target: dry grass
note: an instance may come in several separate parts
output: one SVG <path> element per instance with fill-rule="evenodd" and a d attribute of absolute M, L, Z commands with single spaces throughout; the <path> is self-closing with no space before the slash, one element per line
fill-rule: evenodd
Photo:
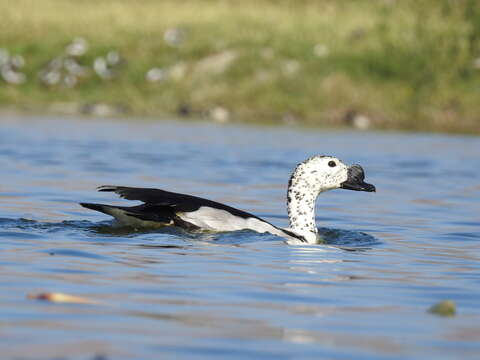
<path fill-rule="evenodd" d="M 346 119 L 345 114 L 355 112 L 369 116 L 377 128 L 392 128 L 470 132 L 480 132 L 480 70 L 472 65 L 480 56 L 480 7 L 475 0 L 425 0 L 421 6 L 413 0 L 288 1 L 248 0 L 241 1 L 188 0 L 184 1 L 74 0 L 0 0 L 0 46 L 22 55 L 28 60 L 25 68 L 29 81 L 17 86 L 0 83 L 0 103 L 37 105 L 58 102 L 94 103 L 99 102 L 126 104 L 134 114 L 174 113 L 179 105 L 186 104 L 199 113 L 217 105 L 227 108 L 239 119 L 252 122 L 279 121 L 285 117 L 298 119 L 301 123 L 339 125 Z M 44 87 L 39 84 L 37 72 L 48 60 L 62 52 L 65 45 L 78 35 L 90 41 L 90 52 L 80 61 L 89 66 L 95 57 L 116 48 L 127 61 L 117 78 L 107 81 L 91 76 L 74 88 Z M 235 59 L 222 71 L 198 71 L 199 64 L 211 55 L 234 51 Z M 144 80 L 145 73 L 154 67 L 183 70 L 184 74 L 153 85 Z M 183 28 L 187 35 L 181 47 L 171 47 L 163 40 L 165 30 L 173 27 Z"/>

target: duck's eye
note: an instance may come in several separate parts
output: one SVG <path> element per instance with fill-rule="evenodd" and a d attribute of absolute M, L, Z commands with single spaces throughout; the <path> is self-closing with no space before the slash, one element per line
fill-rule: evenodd
<path fill-rule="evenodd" d="M 328 164 L 329 167 L 335 167 L 336 165 L 335 161 L 329 161 Z"/>

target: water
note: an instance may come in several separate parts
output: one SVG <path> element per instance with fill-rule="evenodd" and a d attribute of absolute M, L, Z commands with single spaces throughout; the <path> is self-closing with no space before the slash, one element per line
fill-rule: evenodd
<path fill-rule="evenodd" d="M 0 186 L 0 347 L 3 359 L 242 359 L 246 358 L 279 359 L 478 359 L 480 352 L 480 210 L 479 199 L 480 139 L 476 137 L 348 132 L 170 122 L 114 121 L 81 119 L 19 118 L 4 115 L 0 130 L 0 165 L 3 171 Z M 348 163 L 361 163 L 366 170 L 366 181 L 377 185 L 377 194 L 339 190 L 320 195 L 316 218 L 327 245 L 289 246 L 273 235 L 248 232 L 194 235 L 172 229 L 140 232 L 112 228 L 108 216 L 78 207 L 77 202 L 126 203 L 110 193 L 95 193 L 96 185 L 109 184 L 159 187 L 218 200 L 257 214 L 278 225 L 286 226 L 285 189 L 289 174 L 296 163 L 314 154 L 334 154 Z M 98 304 L 52 303 L 26 298 L 29 293 L 60 292 L 96 300 Z M 431 305 L 446 298 L 457 302 L 457 315 L 446 319 L 426 312 Z"/>

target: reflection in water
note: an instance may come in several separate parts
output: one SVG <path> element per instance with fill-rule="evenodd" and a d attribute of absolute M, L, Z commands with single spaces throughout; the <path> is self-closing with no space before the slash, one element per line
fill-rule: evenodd
<path fill-rule="evenodd" d="M 337 229 L 320 228 L 319 231 L 320 236 L 324 239 L 326 244 L 335 246 L 341 249 L 346 251 L 350 251 L 359 252 L 368 250 L 377 245 L 381 244 L 381 242 L 373 236 L 362 232 Z"/>
<path fill-rule="evenodd" d="M 22 121 L 4 122 L 0 142 L 2 181 L 0 185 L 0 298 L 2 359 L 95 359 L 96 355 L 116 360 L 172 358 L 371 359 L 403 358 L 416 359 L 477 359 L 480 348 L 476 335 L 480 332 L 479 209 L 472 170 L 480 167 L 478 138 L 423 135 L 382 134 L 223 126 L 198 123 L 69 121 Z M 148 231 L 114 227 L 108 217 L 80 208 L 78 201 L 106 202 L 105 194 L 95 192 L 96 185 L 109 184 L 155 187 L 202 196 L 247 209 L 279 226 L 288 226 L 284 206 L 286 183 L 293 164 L 317 152 L 333 153 L 346 161 L 363 163 L 378 192 L 373 196 L 339 190 L 321 196 L 317 209 L 319 230 L 326 243 L 312 246 L 287 246 L 279 237 L 247 231 L 227 233 L 188 233 L 173 227 Z M 99 300 L 99 305 L 49 304 L 25 298 L 28 293 L 59 292 Z M 458 315 L 443 320 L 426 312 L 429 306 L 447 298 L 457 303 Z"/>

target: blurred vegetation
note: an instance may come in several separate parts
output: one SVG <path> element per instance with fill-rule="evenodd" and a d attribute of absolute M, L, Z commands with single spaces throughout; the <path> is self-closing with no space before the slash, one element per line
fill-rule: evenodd
<path fill-rule="evenodd" d="M 22 84 L 10 84 L 0 79 L 0 104 L 39 109 L 54 104 L 105 104 L 118 105 L 136 115 L 182 114 L 195 116 L 219 107 L 238 120 L 250 122 L 282 122 L 334 126 L 345 125 L 360 117 L 375 128 L 480 133 L 480 1 L 476 0 L 302 0 L 182 0 L 144 0 L 140 1 L 120 0 L 0 0 L 0 47 L 24 57 L 25 65 L 20 69 L 28 79 Z M 76 60 L 91 69 L 96 57 L 103 56 L 113 49 L 124 59 L 111 79 L 103 79 L 92 71 L 73 85 L 42 85 L 38 73 L 49 61 L 65 52 L 65 48 L 75 37 L 83 37 L 90 43 L 87 53 Z M 146 73 L 153 68 L 158 68 L 156 81 L 146 81 Z"/>

